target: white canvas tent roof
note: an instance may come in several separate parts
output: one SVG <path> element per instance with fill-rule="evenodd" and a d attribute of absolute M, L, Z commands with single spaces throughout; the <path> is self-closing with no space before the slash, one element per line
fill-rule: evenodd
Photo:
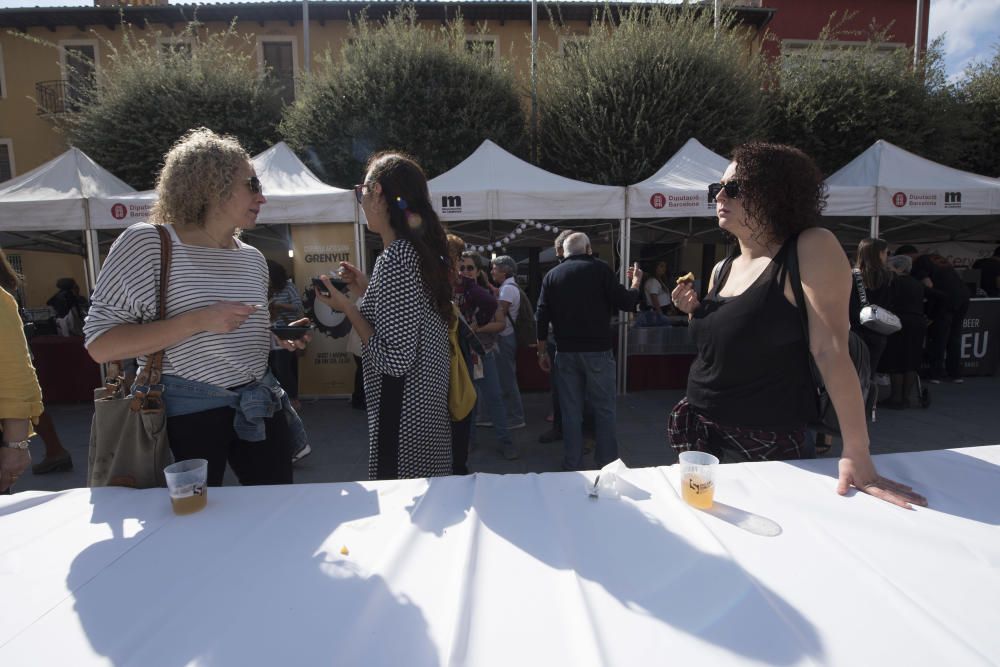
<path fill-rule="evenodd" d="M 32 231 L 83 230 L 87 228 L 87 199 L 106 197 L 124 193 L 135 192 L 133 188 L 103 168 L 77 148 L 71 148 L 61 155 L 25 174 L 0 184 L 0 231 Z"/>
<path fill-rule="evenodd" d="M 287 224 L 355 222 L 355 200 L 353 191 L 341 189 L 325 184 L 315 176 L 284 142 L 280 142 L 251 159 L 261 181 L 267 202 L 261 209 L 257 224 Z M 147 219 L 151 208 L 157 197 L 155 191 L 151 190 L 128 195 L 95 199 L 92 206 L 92 223 L 95 228 L 121 228 Z"/>
<path fill-rule="evenodd" d="M 518 158 L 487 139 L 467 158 L 455 167 L 430 181 L 429 187 L 434 207 L 443 221 L 549 219 L 621 219 L 624 215 L 624 188 L 586 183 L 553 174 Z"/>
<path fill-rule="evenodd" d="M 707 186 L 711 183 L 719 181 L 730 161 L 708 149 L 692 137 L 653 175 L 641 182 L 628 187 L 628 218 L 702 217 L 715 217 L 715 202 L 708 201 Z"/>
<path fill-rule="evenodd" d="M 825 216 L 936 216 L 1000 214 L 1000 180 L 959 170 L 939 164 L 904 150 L 884 140 L 879 140 L 860 155 L 828 178 L 829 196 Z"/>

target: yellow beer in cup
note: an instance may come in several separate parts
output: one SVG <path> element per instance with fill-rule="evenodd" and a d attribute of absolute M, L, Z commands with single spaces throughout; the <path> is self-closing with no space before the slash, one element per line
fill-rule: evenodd
<path fill-rule="evenodd" d="M 687 451 L 679 455 L 681 495 L 684 501 L 693 507 L 700 509 L 710 509 L 713 505 L 715 484 L 714 483 L 714 473 L 719 461 L 715 456 L 703 452 Z"/>

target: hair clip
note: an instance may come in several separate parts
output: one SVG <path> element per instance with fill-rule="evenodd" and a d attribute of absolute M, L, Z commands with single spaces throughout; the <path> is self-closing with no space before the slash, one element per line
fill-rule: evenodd
<path fill-rule="evenodd" d="M 396 201 L 397 205 L 400 209 L 405 211 L 408 207 L 408 203 L 404 198 L 397 196 Z"/>

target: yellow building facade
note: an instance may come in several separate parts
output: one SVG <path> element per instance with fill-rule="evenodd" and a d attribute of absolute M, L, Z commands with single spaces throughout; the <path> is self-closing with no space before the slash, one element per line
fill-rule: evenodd
<path fill-rule="evenodd" d="M 0 9 L 0 181 L 25 173 L 67 150 L 66 138 L 57 131 L 52 116 L 71 105 L 71 95 L 74 55 L 92 58 L 98 69 L 107 66 L 109 49 L 122 44 L 122 20 L 131 25 L 136 35 L 152 40 L 157 32 L 164 48 L 174 48 L 188 20 L 196 17 L 206 32 L 223 32 L 234 20 L 237 33 L 248 36 L 259 75 L 267 65 L 287 76 L 290 88 L 306 68 L 305 48 L 308 41 L 310 67 L 329 49 L 337 55 L 349 35 L 351 18 L 364 10 L 374 19 L 397 8 L 387 3 L 339 2 L 311 2 L 308 6 L 308 30 L 304 30 L 303 2 L 209 5 L 168 5 L 165 0 L 132 0 L 131 5 L 70 8 Z M 530 79 L 531 27 L 529 1 L 466 3 L 423 3 L 416 5 L 419 17 L 430 26 L 462 14 L 468 40 L 488 41 L 495 57 L 508 59 L 525 85 Z M 568 43 L 587 38 L 591 16 L 606 5 L 602 3 L 575 2 L 559 4 L 538 3 L 539 57 L 562 52 Z M 759 48 L 759 36 L 770 17 L 769 10 L 747 8 L 739 10 L 739 18 L 748 29 L 748 49 Z"/>

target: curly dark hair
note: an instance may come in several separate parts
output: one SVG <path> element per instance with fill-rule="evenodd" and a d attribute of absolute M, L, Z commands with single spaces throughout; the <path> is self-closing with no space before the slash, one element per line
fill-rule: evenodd
<path fill-rule="evenodd" d="M 819 224 L 821 213 L 826 203 L 826 188 L 821 172 L 813 160 L 802 151 L 792 146 L 760 142 L 751 142 L 735 148 L 731 159 L 736 163 L 735 178 L 740 184 L 740 200 L 747 213 L 749 225 L 756 226 L 755 236 L 769 241 L 783 242 L 790 237 Z"/>
<path fill-rule="evenodd" d="M 445 231 L 431 203 L 425 172 L 414 159 L 400 152 L 387 151 L 375 154 L 368 161 L 365 174 L 370 174 L 370 182 L 378 182 L 382 188 L 382 193 L 388 205 L 389 223 L 398 238 L 408 240 L 419 255 L 424 288 L 442 319 L 449 323 L 453 317 L 452 300 L 453 295 L 448 244 Z M 405 209 L 400 206 L 405 202 Z"/>

